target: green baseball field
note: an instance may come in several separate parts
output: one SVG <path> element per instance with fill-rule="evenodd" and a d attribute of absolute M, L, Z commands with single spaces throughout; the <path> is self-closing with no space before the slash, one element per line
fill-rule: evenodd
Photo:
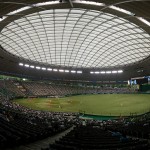
<path fill-rule="evenodd" d="M 13 101 L 16 102 L 24 106 L 37 110 L 51 111 L 60 112 L 83 112 L 87 114 L 99 115 L 114 116 L 128 116 L 132 114 L 142 114 L 150 111 L 150 94 L 101 94 L 97 95 L 83 95 L 73 96 L 61 98 L 38 98 L 18 99 Z"/>

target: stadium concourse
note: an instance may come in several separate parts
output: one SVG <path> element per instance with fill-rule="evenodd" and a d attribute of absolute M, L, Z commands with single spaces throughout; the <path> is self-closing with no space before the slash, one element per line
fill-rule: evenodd
<path fill-rule="evenodd" d="M 80 112 L 67 111 L 63 110 L 61 105 L 58 105 L 61 111 L 45 111 L 37 110 L 27 107 L 15 102 L 14 100 L 40 98 L 54 98 L 54 101 L 65 97 L 81 95 L 124 95 L 149 95 L 150 89 L 150 0 L 71 0 L 29 0 L 6 0 L 0 2 L 0 150 L 101 150 L 146 150 L 150 149 L 150 107 L 148 101 L 146 104 L 146 109 L 142 115 L 122 116 L 109 120 L 84 119 L 80 117 Z M 123 103 L 119 103 L 118 107 L 124 108 L 127 101 L 124 99 Z M 144 106 L 139 99 L 136 102 L 141 105 L 140 109 Z M 117 101 L 112 99 L 110 106 Z M 72 100 L 68 99 L 66 103 L 72 103 Z M 49 104 L 53 103 L 50 99 Z"/>

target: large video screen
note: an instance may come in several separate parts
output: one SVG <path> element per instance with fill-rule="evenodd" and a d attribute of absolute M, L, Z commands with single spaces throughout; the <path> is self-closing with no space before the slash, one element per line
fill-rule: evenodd
<path fill-rule="evenodd" d="M 150 76 L 146 76 L 142 78 L 139 78 L 141 77 L 134 79 L 132 79 L 128 81 L 128 84 L 132 85 L 136 85 L 139 84 L 137 85 L 148 84 L 146 83 L 150 82 Z"/>
<path fill-rule="evenodd" d="M 137 84 L 136 80 L 130 80 L 130 84 L 132 85 L 136 85 Z"/>

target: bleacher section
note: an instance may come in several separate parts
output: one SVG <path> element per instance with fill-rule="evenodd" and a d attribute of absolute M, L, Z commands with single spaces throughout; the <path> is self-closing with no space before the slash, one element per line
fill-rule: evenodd
<path fill-rule="evenodd" d="M 99 94 L 118 93 L 134 93 L 133 89 L 132 89 L 125 87 L 120 88 L 104 87 L 105 86 L 99 87 L 92 87 L 84 86 L 82 87 L 69 85 L 59 84 L 51 84 L 44 82 L 33 82 L 29 81 L 23 82 L 25 81 L 6 80 L 0 80 L 0 93 L 4 94 L 2 95 L 6 95 L 10 98 L 17 97 L 22 97 L 35 96 L 39 97 L 40 96 L 63 96 L 81 94 Z"/>
<path fill-rule="evenodd" d="M 63 149 L 68 150 L 119 150 L 140 150 L 140 149 L 144 150 L 148 149 L 148 141 L 146 140 L 140 140 L 129 138 L 128 138 L 124 135 L 121 134 L 115 135 L 114 132 L 107 131 L 103 129 L 102 130 L 100 126 L 94 126 L 87 124 L 89 125 L 80 125 L 76 127 L 70 132 L 68 134 L 61 138 L 53 144 L 49 144 L 49 147 L 44 149 L 43 148 L 40 150 L 59 150 Z"/>
<path fill-rule="evenodd" d="M 138 120 L 138 116 L 135 121 L 134 119 L 135 118 L 133 118 L 129 120 L 127 119 L 122 122 L 117 123 L 113 124 L 109 124 L 107 127 L 108 130 L 121 132 L 121 133 L 132 136 L 133 137 L 143 138 L 146 139 L 150 139 L 150 113 L 143 115 L 142 118 L 140 116 Z"/>
<path fill-rule="evenodd" d="M 19 105 L 3 99 L 3 101 L 1 98 L 0 113 L 0 149 L 3 149 L 11 147 L 11 148 L 22 144 L 26 144 L 35 141 L 54 135 L 67 129 L 72 126 L 72 124 L 75 119 L 74 114 L 70 113 L 54 113 L 38 111 L 35 111 L 31 109 L 28 109 L 24 107 Z"/>
<path fill-rule="evenodd" d="M 18 88 L 16 84 L 15 86 L 15 82 L 11 80 L 0 80 L 0 92 L 1 94 L 6 96 L 10 99 L 11 98 L 18 97 L 22 97 L 26 96 L 24 92 L 22 91 L 20 91 L 22 90 Z"/>

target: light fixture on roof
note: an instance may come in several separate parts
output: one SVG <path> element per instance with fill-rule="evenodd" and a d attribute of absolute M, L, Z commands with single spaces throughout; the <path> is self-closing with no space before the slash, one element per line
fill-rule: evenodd
<path fill-rule="evenodd" d="M 71 70 L 71 73 L 76 73 L 76 71 L 75 70 Z"/>
<path fill-rule="evenodd" d="M 106 74 L 111 74 L 111 71 L 106 71 Z"/>
<path fill-rule="evenodd" d="M 116 73 L 118 72 L 114 70 L 113 72 L 112 70 L 112 73 Z"/>
<path fill-rule="evenodd" d="M 23 63 L 19 63 L 19 66 L 23 66 L 24 64 Z"/>
<path fill-rule="evenodd" d="M 105 71 L 102 71 L 99 73 L 104 74 L 105 74 Z"/>
<path fill-rule="evenodd" d="M 82 71 L 77 71 L 78 74 L 82 74 Z"/>
<path fill-rule="evenodd" d="M 35 68 L 32 64 L 30 67 L 31 68 Z"/>
<path fill-rule="evenodd" d="M 70 70 L 65 70 L 66 73 L 70 72 L 68 71 Z"/>
<path fill-rule="evenodd" d="M 63 69 L 59 69 L 59 72 L 64 72 L 64 70 Z"/>
<path fill-rule="evenodd" d="M 27 64 L 23 65 L 26 67 L 29 67 L 29 65 Z"/>
<path fill-rule="evenodd" d="M 46 70 L 46 68 L 44 67 L 42 67 L 42 70 Z"/>
<path fill-rule="evenodd" d="M 52 71 L 52 68 L 47 68 L 48 71 Z"/>
<path fill-rule="evenodd" d="M 93 72 L 96 74 L 97 74 L 101 73 L 98 71 Z"/>
<path fill-rule="evenodd" d="M 38 70 L 42 68 L 38 66 L 36 66 L 36 70 L 37 68 Z"/>
<path fill-rule="evenodd" d="M 118 73 L 122 73 L 124 71 L 122 70 L 118 70 Z"/>
<path fill-rule="evenodd" d="M 57 69 L 53 69 L 53 71 L 57 72 L 59 70 Z"/>
<path fill-rule="evenodd" d="M 112 74 L 118 73 L 122 73 L 123 71 L 124 70 L 120 70 L 116 71 L 118 70 L 114 70 L 112 71 L 102 71 L 98 72 L 100 71 L 94 71 L 96 72 L 91 71 L 90 74 L 95 74 L 93 73 L 97 74 L 101 73 L 99 74 L 106 74 L 104 73 L 109 74 L 114 73 Z"/>

